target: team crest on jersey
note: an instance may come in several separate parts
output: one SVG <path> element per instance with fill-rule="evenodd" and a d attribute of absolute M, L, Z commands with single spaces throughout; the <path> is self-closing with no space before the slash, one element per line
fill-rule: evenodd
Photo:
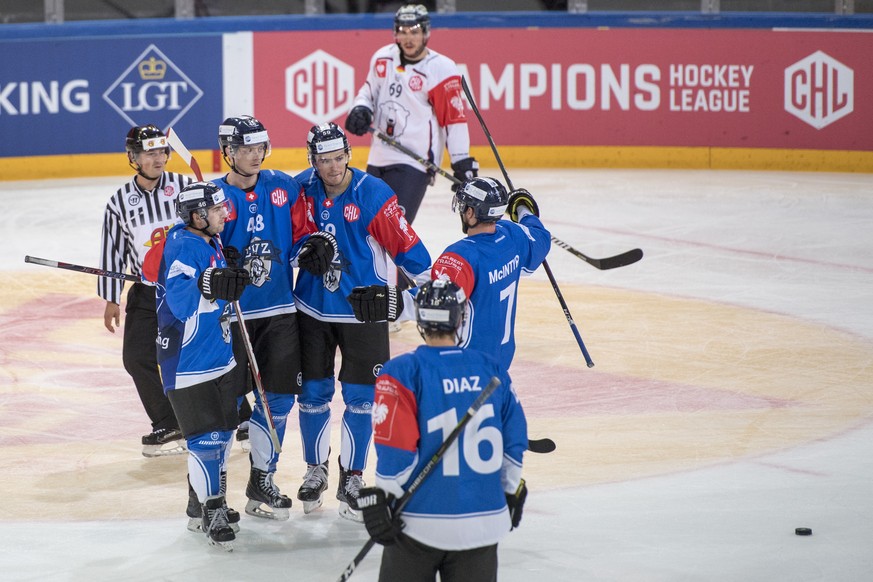
<path fill-rule="evenodd" d="M 398 137 L 403 135 L 407 126 L 407 122 L 410 112 L 397 102 L 393 101 L 389 101 L 379 105 L 380 112 L 379 118 L 383 120 L 385 124 L 385 128 L 384 132 L 388 135 L 394 137 Z"/>
<path fill-rule="evenodd" d="M 424 85 L 423 79 L 418 75 L 414 75 L 409 79 L 408 84 L 410 90 L 415 91 L 421 91 Z"/>
<path fill-rule="evenodd" d="M 280 207 L 284 206 L 288 201 L 288 194 L 286 190 L 281 188 L 276 188 L 278 189 L 273 190 L 270 195 L 272 204 L 275 206 Z"/>
<path fill-rule="evenodd" d="M 361 212 L 358 206 L 354 204 L 347 204 L 343 209 L 343 214 L 346 222 L 354 222 L 358 220 L 361 216 Z"/>
<path fill-rule="evenodd" d="M 273 245 L 272 241 L 263 240 L 255 236 L 246 248 L 244 256 L 244 266 L 250 273 L 252 284 L 258 287 L 263 286 L 270 278 L 273 261 L 280 259 L 280 250 Z"/>
<path fill-rule="evenodd" d="M 142 197 L 137 193 L 132 193 L 128 198 L 128 205 L 131 206 L 135 206 L 139 205 L 142 199 Z"/>
<path fill-rule="evenodd" d="M 389 411 L 387 404 L 380 400 L 379 402 L 374 403 L 372 412 L 372 416 L 373 424 L 376 425 L 382 424 L 388 417 Z"/>
<path fill-rule="evenodd" d="M 323 285 L 326 290 L 330 292 L 335 292 L 340 288 L 340 284 L 343 272 L 349 270 L 350 262 L 343 255 L 341 250 L 334 259 L 326 273 L 323 276 Z"/>
<path fill-rule="evenodd" d="M 231 343 L 231 328 L 230 324 L 231 312 L 231 303 L 228 302 L 219 318 L 219 322 L 222 333 L 222 338 L 225 343 Z"/>
<path fill-rule="evenodd" d="M 374 69 L 375 73 L 378 78 L 385 78 L 388 70 L 390 59 L 378 59 L 375 65 Z"/>
<path fill-rule="evenodd" d="M 164 187 L 163 192 L 165 196 L 169 197 L 173 197 L 175 194 L 175 189 L 173 185 L 168 185 Z"/>

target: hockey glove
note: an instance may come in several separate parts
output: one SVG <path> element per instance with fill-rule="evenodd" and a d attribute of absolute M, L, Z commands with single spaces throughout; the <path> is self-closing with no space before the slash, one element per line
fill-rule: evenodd
<path fill-rule="evenodd" d="M 395 322 L 403 311 L 403 299 L 396 286 L 386 285 L 372 285 L 364 287 L 355 287 L 347 298 L 352 307 L 356 319 L 363 322 L 375 322 L 386 321 Z"/>
<path fill-rule="evenodd" d="M 313 275 L 320 276 L 327 272 L 330 265 L 338 251 L 337 243 L 334 237 L 329 233 L 322 230 L 311 235 L 303 245 L 297 257 L 297 265 Z"/>
<path fill-rule="evenodd" d="M 404 524 L 398 516 L 394 516 L 391 506 L 394 499 L 391 495 L 386 495 L 385 491 L 376 487 L 366 487 L 359 490 L 358 505 L 362 512 L 365 525 L 368 533 L 375 542 L 384 545 L 391 545 L 395 543 L 403 528 Z"/>
<path fill-rule="evenodd" d="M 509 509 L 512 526 L 511 529 L 519 527 L 522 517 L 523 508 L 527 494 L 527 489 L 525 480 L 521 478 L 519 485 L 514 494 L 505 494 L 507 503 Z"/>
<path fill-rule="evenodd" d="M 365 106 L 358 105 L 353 108 L 345 120 L 345 129 L 357 136 L 362 136 L 367 133 L 373 119 L 373 112 Z"/>
<path fill-rule="evenodd" d="M 242 257 L 239 251 L 236 247 L 230 246 L 224 246 L 223 249 L 223 253 L 228 266 L 236 268 L 243 266 L 241 261 Z"/>
<path fill-rule="evenodd" d="M 478 175 L 479 164 L 474 158 L 468 157 L 451 164 L 454 177 L 458 179 L 462 183 L 477 177 Z M 456 183 L 455 182 L 452 186 L 452 191 L 456 193 L 461 184 Z"/>
<path fill-rule="evenodd" d="M 519 216 L 519 206 L 526 207 L 528 211 L 538 217 L 540 215 L 538 206 L 533 198 L 531 193 L 525 189 L 511 190 L 508 201 L 507 212 L 513 222 L 518 222 L 523 216 Z"/>
<path fill-rule="evenodd" d="M 237 301 L 241 296 L 244 289 L 250 282 L 250 276 L 247 270 L 240 268 L 221 268 L 209 267 L 199 277 L 198 285 L 204 297 L 211 301 L 218 299 L 230 301 Z"/>

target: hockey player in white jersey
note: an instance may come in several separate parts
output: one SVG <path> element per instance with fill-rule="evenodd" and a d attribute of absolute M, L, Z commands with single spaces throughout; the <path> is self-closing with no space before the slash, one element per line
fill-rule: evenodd
<path fill-rule="evenodd" d="M 99 268 L 107 271 L 127 272 L 140 277 L 144 257 L 150 248 L 164 240 L 169 229 L 176 221 L 175 203 L 179 192 L 192 181 L 186 176 L 166 171 L 170 150 L 164 132 L 155 126 L 148 124 L 132 127 L 127 134 L 125 144 L 127 160 L 137 174 L 110 198 L 105 209 L 101 240 Z M 184 441 L 170 403 L 163 391 L 154 348 L 157 334 L 154 287 L 134 282 L 127 292 L 122 347 L 123 366 L 133 380 L 144 409 L 151 422 L 151 433 L 142 437 L 143 456 L 152 457 L 185 453 Z M 125 282 L 115 278 L 99 277 L 97 293 L 105 302 L 104 325 L 111 334 L 120 326 L 121 300 Z"/>
<path fill-rule="evenodd" d="M 296 307 L 292 291 L 294 264 L 319 276 L 324 273 L 335 254 L 336 244 L 330 234 L 318 231 L 301 186 L 295 179 L 281 171 L 262 169 L 263 162 L 270 154 L 271 146 L 267 130 L 259 120 L 251 116 L 237 116 L 224 120 L 218 130 L 218 142 L 224 160 L 230 170 L 225 176 L 214 181 L 228 197 L 229 215 L 222 237 L 229 263 L 236 261 L 250 272 L 252 283 L 244 297 L 240 300 L 279 443 L 283 442 L 289 413 L 302 387 L 300 343 Z M 256 402 L 249 425 L 251 471 L 246 493 L 249 500 L 244 511 L 252 516 L 287 521 L 292 500 L 282 493 L 274 481 L 279 455 L 272 442 L 260 395 L 255 391 Z M 232 374 L 243 395 L 251 383 L 247 355 L 240 337 L 238 323 L 233 321 L 234 355 L 239 365 Z"/>
<path fill-rule="evenodd" d="M 361 489 L 359 501 L 369 535 L 384 547 L 379 578 L 380 582 L 407 581 L 435 581 L 438 572 L 442 582 L 492 582 L 497 579 L 497 543 L 513 528 L 519 526 L 527 490 L 522 474 L 523 454 L 527 447 L 527 427 L 525 415 L 506 371 L 491 354 L 458 347 L 459 332 L 465 318 L 466 296 L 457 284 L 439 278 L 422 285 L 415 299 L 416 322 L 426 345 L 387 361 L 377 379 L 373 412 L 374 438 L 377 458 L 375 487 Z M 432 458 L 492 376 L 502 382 L 481 407 L 454 444 L 409 499 L 400 515 L 394 515 L 394 499 L 401 497 Z"/>
<path fill-rule="evenodd" d="M 370 125 L 437 165 L 441 165 L 444 148 L 448 150 L 452 169 L 457 179 L 464 180 L 477 176 L 478 164 L 470 154 L 470 138 L 465 114 L 460 73 L 454 61 L 428 47 L 430 35 L 430 17 L 424 5 L 409 4 L 397 9 L 394 20 L 394 42 L 379 49 L 372 57 L 366 81 L 357 94 L 345 124 L 346 129 L 356 135 L 365 135 Z M 386 181 L 395 193 L 408 221 L 413 223 L 426 191 L 434 178 L 418 162 L 379 139 L 373 138 L 366 171 Z"/>
<path fill-rule="evenodd" d="M 164 386 L 186 440 L 189 456 L 188 462 L 189 484 L 201 504 L 200 527 L 211 544 L 230 549 L 236 534 L 232 522 L 240 521 L 238 513 L 228 508 L 225 501 L 222 473 L 238 421 L 237 388 L 230 373 L 237 365 L 233 355 L 229 319 L 230 303 L 239 299 L 250 280 L 247 270 L 228 266 L 224 257 L 220 238 L 228 213 L 222 189 L 210 182 L 196 182 L 185 188 L 178 197 L 178 214 L 183 223 L 175 225 L 169 232 L 165 243 L 152 250 L 146 260 L 144 277 L 156 284 L 157 307 L 159 331 L 158 354 Z"/>
<path fill-rule="evenodd" d="M 350 166 L 351 152 L 345 133 L 333 122 L 312 127 L 306 140 L 311 167 L 296 177 L 304 188 L 320 230 L 334 234 L 339 249 L 323 277 L 301 270 L 294 285 L 302 343 L 303 391 L 299 399 L 300 428 L 308 470 L 298 493 L 306 514 L 321 505 L 323 493 L 327 487 L 330 434 L 330 404 L 335 392 L 335 356 L 338 348 L 343 358 L 339 376 L 345 408 L 343 415 L 337 496 L 342 517 L 360 521 L 357 499 L 372 433 L 371 411 L 374 385 L 379 368 L 390 355 L 386 319 L 370 323 L 358 323 L 346 298 L 355 286 L 385 284 L 388 255 L 409 278 L 427 277 L 431 256 L 398 207 L 397 198 L 385 182 Z"/>

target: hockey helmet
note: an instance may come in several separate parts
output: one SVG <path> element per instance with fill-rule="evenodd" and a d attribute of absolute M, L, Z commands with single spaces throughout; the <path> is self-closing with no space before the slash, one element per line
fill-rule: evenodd
<path fill-rule="evenodd" d="M 420 287 L 415 297 L 416 317 L 419 330 L 422 334 L 426 332 L 433 333 L 455 333 L 464 322 L 466 310 L 466 296 L 462 288 L 448 279 L 439 278 L 427 282 Z"/>
<path fill-rule="evenodd" d="M 192 214 L 197 213 L 205 220 L 208 209 L 214 206 L 224 204 L 226 200 L 223 190 L 213 182 L 204 182 L 193 182 L 181 190 L 177 199 L 177 216 L 184 222 L 186 226 L 192 226 Z"/>
<path fill-rule="evenodd" d="M 351 154 L 349 142 L 343 130 L 334 122 L 330 122 L 312 126 L 307 137 L 307 147 L 310 164 L 315 168 L 315 156 L 319 154 L 342 150 L 347 154 Z"/>
<path fill-rule="evenodd" d="M 508 194 L 504 186 L 497 180 L 485 177 L 478 177 L 466 181 L 459 187 L 453 199 L 452 209 L 462 214 L 469 208 L 474 209 L 477 221 L 485 223 L 498 221 L 506 211 L 508 203 Z"/>
<path fill-rule="evenodd" d="M 165 133 L 154 125 L 148 124 L 146 125 L 132 127 L 127 134 L 125 141 L 125 149 L 132 157 L 145 151 L 149 151 L 162 148 L 169 157 L 170 150 Z"/>
<path fill-rule="evenodd" d="M 400 7 L 395 14 L 394 21 L 394 31 L 396 35 L 400 27 L 411 27 L 420 26 L 425 37 L 429 34 L 430 22 L 430 18 L 427 10 L 425 6 L 421 4 L 409 4 Z"/>
<path fill-rule="evenodd" d="M 219 144 L 222 155 L 225 155 L 225 148 L 229 147 L 232 154 L 238 146 L 265 144 L 266 148 L 264 158 L 270 156 L 271 148 L 268 133 L 263 124 L 257 119 L 251 116 L 241 116 L 226 118 L 219 127 L 218 133 Z"/>

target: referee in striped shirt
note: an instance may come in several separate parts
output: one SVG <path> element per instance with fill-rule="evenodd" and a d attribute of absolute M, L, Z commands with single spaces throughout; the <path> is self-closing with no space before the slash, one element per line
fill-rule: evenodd
<path fill-rule="evenodd" d="M 171 152 L 164 132 L 153 125 L 134 126 L 128 133 L 125 144 L 128 160 L 136 175 L 113 195 L 106 206 L 101 241 L 100 269 L 124 273 L 129 269 L 133 275 L 140 277 L 144 256 L 151 247 L 163 240 L 170 226 L 176 222 L 176 201 L 178 193 L 193 180 L 185 176 L 165 170 Z M 142 438 L 143 456 L 150 457 L 184 453 L 184 440 L 169 401 L 164 394 L 156 359 L 157 320 L 154 288 L 138 282 L 132 284 L 127 294 L 122 353 L 124 367 L 133 380 L 146 413 L 151 421 L 152 431 Z M 124 282 L 118 279 L 99 277 L 97 294 L 106 301 L 103 324 L 111 334 L 120 326 L 120 306 Z"/>

